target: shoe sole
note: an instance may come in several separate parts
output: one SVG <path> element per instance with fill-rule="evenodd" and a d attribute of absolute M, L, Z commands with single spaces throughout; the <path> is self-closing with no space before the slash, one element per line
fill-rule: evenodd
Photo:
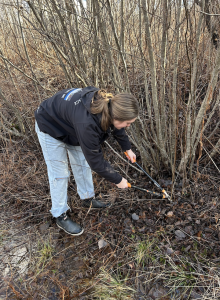
<path fill-rule="evenodd" d="M 64 231 L 69 234 L 73 236 L 77 236 L 81 235 L 84 231 L 84 229 L 82 229 L 82 231 L 76 234 L 71 233 L 67 231 L 56 223 L 57 226 Z"/>

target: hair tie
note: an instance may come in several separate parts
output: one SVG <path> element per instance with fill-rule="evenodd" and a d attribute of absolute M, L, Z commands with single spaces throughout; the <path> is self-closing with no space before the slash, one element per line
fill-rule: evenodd
<path fill-rule="evenodd" d="M 109 98 L 108 104 L 110 107 L 111 102 L 111 98 Z"/>

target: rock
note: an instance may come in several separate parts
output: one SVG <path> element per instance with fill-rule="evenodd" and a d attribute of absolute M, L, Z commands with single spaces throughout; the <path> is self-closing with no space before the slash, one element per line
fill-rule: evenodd
<path fill-rule="evenodd" d="M 174 252 L 172 248 L 167 248 L 166 252 L 167 252 L 168 255 L 172 254 Z"/>
<path fill-rule="evenodd" d="M 184 251 L 187 252 L 190 250 L 191 246 L 192 245 L 188 245 L 185 249 Z"/>
<path fill-rule="evenodd" d="M 187 219 L 190 221 L 192 221 L 192 219 L 189 215 Z"/>
<path fill-rule="evenodd" d="M 154 225 L 154 221 L 151 219 L 146 219 L 146 224 L 149 226 L 153 226 Z"/>
<path fill-rule="evenodd" d="M 75 256 L 73 260 L 75 261 L 78 261 L 79 259 L 78 255 L 76 258 Z"/>
<path fill-rule="evenodd" d="M 100 249 L 108 245 L 108 244 L 105 240 L 101 239 L 98 241 L 99 250 Z"/>
<path fill-rule="evenodd" d="M 181 221 L 177 221 L 175 224 L 175 226 L 179 226 L 181 223 Z"/>
<path fill-rule="evenodd" d="M 162 297 L 167 295 L 167 294 L 166 290 L 161 286 L 157 285 L 155 287 L 151 288 L 151 289 L 148 294 L 148 296 L 149 296 L 154 299 L 157 300 L 155 299 L 160 299 Z"/>
<path fill-rule="evenodd" d="M 196 222 L 196 224 L 200 224 L 200 220 L 196 220 L 195 224 Z"/>
<path fill-rule="evenodd" d="M 178 238 L 182 238 L 181 239 L 186 237 L 186 236 L 181 230 L 177 230 L 176 229 L 175 234 Z"/>
<path fill-rule="evenodd" d="M 192 226 L 186 226 L 184 229 L 186 233 L 193 235 L 192 234 Z"/>
<path fill-rule="evenodd" d="M 39 229 L 41 233 L 45 233 L 49 227 L 49 223 L 43 223 L 45 224 L 41 224 L 39 227 Z"/>
<path fill-rule="evenodd" d="M 162 210 L 161 213 L 163 216 L 165 214 L 167 209 L 166 208 Z"/>
<path fill-rule="evenodd" d="M 165 179 L 164 184 L 166 187 L 172 185 L 172 181 L 170 180 L 166 180 Z"/>
<path fill-rule="evenodd" d="M 190 295 L 192 300 L 197 299 L 202 299 L 202 296 L 197 293 L 198 292 L 192 291 Z"/>
<path fill-rule="evenodd" d="M 136 221 L 139 220 L 139 216 L 135 213 L 132 214 L 132 219 Z"/>

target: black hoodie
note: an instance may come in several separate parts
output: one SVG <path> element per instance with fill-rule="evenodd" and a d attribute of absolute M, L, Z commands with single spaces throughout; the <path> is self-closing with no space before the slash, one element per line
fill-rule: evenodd
<path fill-rule="evenodd" d="M 61 140 L 65 143 L 75 146 L 81 146 L 83 152 L 86 159 L 92 170 L 109 181 L 116 184 L 120 183 L 122 179 L 121 175 L 116 172 L 107 161 L 104 160 L 100 145 L 106 139 L 107 139 L 111 131 L 110 127 L 105 133 L 101 127 L 101 114 L 91 114 L 90 107 L 91 101 L 95 92 L 99 90 L 97 87 L 87 87 L 82 89 L 68 89 L 60 91 L 50 98 L 43 101 L 35 112 L 35 117 L 40 131 L 48 134 L 56 139 Z M 131 145 L 125 132 L 124 128 L 118 130 L 112 126 L 113 132 L 112 130 L 113 135 L 120 145 L 123 151 L 131 149 Z"/>

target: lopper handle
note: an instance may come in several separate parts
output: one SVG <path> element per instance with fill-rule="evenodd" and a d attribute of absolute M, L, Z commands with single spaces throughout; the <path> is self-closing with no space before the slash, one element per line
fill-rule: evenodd
<path fill-rule="evenodd" d="M 127 152 L 124 152 L 124 153 L 128 159 L 130 159 L 129 154 L 128 156 Z M 135 160 L 133 161 L 132 162 L 132 163 L 137 161 Z"/>
<path fill-rule="evenodd" d="M 131 184 L 127 182 L 128 187 L 131 188 Z"/>

